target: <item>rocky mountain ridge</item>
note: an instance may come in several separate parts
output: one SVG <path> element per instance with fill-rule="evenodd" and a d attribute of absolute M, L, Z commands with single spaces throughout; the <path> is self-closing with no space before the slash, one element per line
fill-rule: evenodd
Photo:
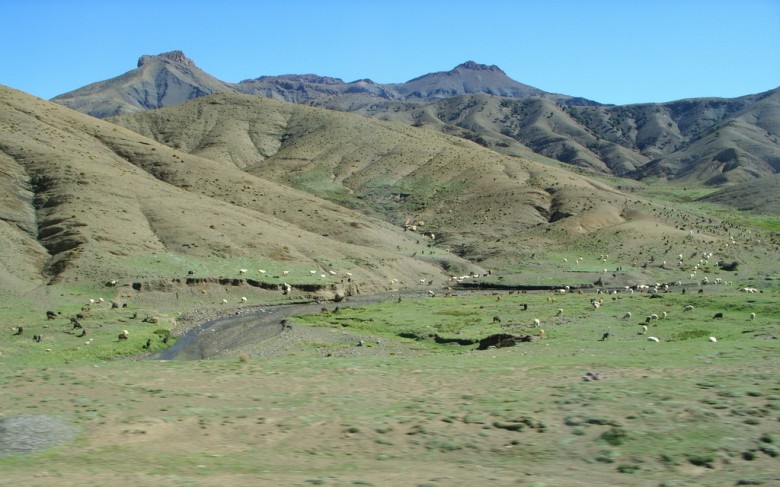
<path fill-rule="evenodd" d="M 780 89 L 731 99 L 707 98 L 619 106 L 603 105 L 583 98 L 553 94 L 512 80 L 500 68 L 468 61 L 449 71 L 430 73 L 399 84 L 379 84 L 367 79 L 349 82 L 316 74 L 264 76 L 235 83 L 222 82 L 202 71 L 179 50 L 154 56 L 141 56 L 137 68 L 120 76 L 55 97 L 53 101 L 99 118 L 160 108 L 217 92 L 235 92 L 362 115 L 419 126 L 431 126 L 447 134 L 466 138 L 501 153 L 516 156 L 538 154 L 593 172 L 641 180 L 648 179 L 679 180 L 684 183 L 720 186 L 740 183 L 777 173 L 780 163 Z"/>

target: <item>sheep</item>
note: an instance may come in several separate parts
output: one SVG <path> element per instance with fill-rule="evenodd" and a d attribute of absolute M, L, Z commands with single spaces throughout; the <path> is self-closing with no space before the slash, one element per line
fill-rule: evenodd
<path fill-rule="evenodd" d="M 717 338 L 713 336 L 711 336 L 707 339 L 710 340 L 708 341 L 713 343 L 717 342 Z"/>
<path fill-rule="evenodd" d="M 288 276 L 290 271 L 288 270 L 284 270 L 283 273 L 284 276 Z"/>
<path fill-rule="evenodd" d="M 533 325 L 536 327 L 540 327 L 540 320 L 538 318 L 533 320 Z"/>
<path fill-rule="evenodd" d="M 493 316 L 493 323 L 501 323 L 501 318 L 498 316 Z"/>
<path fill-rule="evenodd" d="M 684 308 L 684 312 L 692 311 L 694 308 L 694 306 L 692 305 L 686 305 Z"/>
<path fill-rule="evenodd" d="M 755 320 L 756 318 L 756 314 L 755 312 L 751 312 L 750 315 L 750 320 Z"/>
<path fill-rule="evenodd" d="M 248 269 L 239 269 L 239 274 L 243 274 L 242 275 L 247 273 L 248 271 Z"/>
<path fill-rule="evenodd" d="M 33 336 L 33 341 L 37 343 L 40 343 L 42 340 L 42 335 L 37 335 L 37 334 Z"/>
<path fill-rule="evenodd" d="M 722 319 L 723 317 L 723 313 L 721 312 L 717 312 L 713 317 L 713 319 Z"/>
<path fill-rule="evenodd" d="M 23 332 L 23 328 L 24 327 L 20 326 L 16 328 L 14 333 L 12 334 L 15 335 L 21 335 Z"/>
<path fill-rule="evenodd" d="M 58 314 L 52 311 L 46 311 L 46 315 L 48 320 L 56 319 Z"/>
<path fill-rule="evenodd" d="M 642 325 L 642 328 L 643 330 L 641 334 L 646 334 L 648 330 L 648 327 L 646 325 Z"/>
<path fill-rule="evenodd" d="M 662 314 L 662 318 L 666 318 L 668 315 L 669 314 L 665 311 L 663 311 Z"/>
<path fill-rule="evenodd" d="M 630 319 L 632 317 L 632 313 L 631 312 L 627 312 L 623 315 L 623 319 Z"/>
<path fill-rule="evenodd" d="M 557 311 L 555 316 L 558 317 L 562 316 L 563 312 L 563 309 L 559 308 Z"/>
<path fill-rule="evenodd" d="M 652 336 L 651 336 L 647 338 L 647 341 L 655 342 L 657 343 L 661 341 L 656 337 Z"/>
<path fill-rule="evenodd" d="M 223 299 L 222 302 L 223 305 L 228 304 L 228 300 L 227 299 Z"/>
<path fill-rule="evenodd" d="M 242 303 L 246 303 L 247 301 L 247 299 L 244 295 L 243 297 L 242 295 L 241 300 Z"/>
<path fill-rule="evenodd" d="M 266 270 L 262 269 L 260 269 L 257 271 L 261 274 L 266 274 Z"/>
<path fill-rule="evenodd" d="M 127 330 L 123 330 L 118 336 L 118 340 L 127 340 L 129 337 L 129 333 Z"/>

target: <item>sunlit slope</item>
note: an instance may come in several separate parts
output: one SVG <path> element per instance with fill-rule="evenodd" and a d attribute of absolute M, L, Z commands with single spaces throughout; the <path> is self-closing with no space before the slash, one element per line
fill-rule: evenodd
<path fill-rule="evenodd" d="M 483 259 L 487 253 L 514 259 L 527 233 L 552 226 L 566 231 L 555 239 L 565 239 L 625 222 L 624 207 L 634 199 L 607 185 L 552 163 L 546 164 L 500 154 L 463 139 L 451 137 L 434 130 L 248 96 L 229 94 L 217 94 L 173 107 L 115 118 L 111 120 L 178 149 L 215 161 L 222 166 L 292 186 L 371 215 L 377 215 L 396 226 L 417 224 L 416 231 L 434 235 L 437 248 L 450 249 L 470 259 Z M 534 244 L 542 248 L 548 243 L 544 238 Z"/>
<path fill-rule="evenodd" d="M 242 256 L 283 265 L 305 266 L 319 271 L 351 269 L 366 287 L 381 286 L 390 275 L 416 281 L 420 275 L 439 276 L 444 262 L 458 267 L 466 263 L 452 255 L 423 261 L 410 257 L 420 245 L 397 228 L 291 188 L 269 182 L 225 164 L 179 152 L 120 127 L 4 87 L 0 91 L 0 163 L 6 178 L 1 210 L 3 248 L 0 261 L 9 274 L 3 281 L 7 287 L 20 280 L 32 284 L 57 280 L 97 280 L 129 277 L 152 278 L 166 273 L 146 264 L 154 254 L 169 263 L 177 255 L 183 258 L 176 275 L 185 275 L 193 262 L 213 262 Z"/>

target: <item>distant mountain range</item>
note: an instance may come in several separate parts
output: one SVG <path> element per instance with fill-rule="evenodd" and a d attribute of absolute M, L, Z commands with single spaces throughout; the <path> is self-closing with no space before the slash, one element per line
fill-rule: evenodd
<path fill-rule="evenodd" d="M 95 83 L 55 97 L 53 101 L 98 118 L 102 118 L 160 108 L 219 92 L 235 92 L 370 116 L 420 126 L 430 126 L 448 134 L 464 137 L 506 155 L 527 156 L 534 153 L 595 172 L 637 179 L 658 178 L 717 186 L 745 182 L 777 173 L 780 166 L 780 89 L 731 99 L 703 98 L 619 106 L 604 105 L 579 97 L 550 93 L 512 80 L 500 68 L 468 61 L 447 72 L 430 73 L 400 84 L 379 84 L 367 79 L 349 82 L 313 74 L 266 76 L 234 83 L 223 82 L 200 69 L 179 50 L 154 56 L 141 56 L 136 68 L 118 77 Z"/>

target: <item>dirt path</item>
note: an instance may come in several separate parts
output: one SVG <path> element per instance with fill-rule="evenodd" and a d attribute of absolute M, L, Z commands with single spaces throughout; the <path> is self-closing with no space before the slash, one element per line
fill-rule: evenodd
<path fill-rule="evenodd" d="M 250 310 L 244 309 L 240 311 L 199 311 L 183 318 L 183 323 L 193 323 L 178 339 L 172 347 L 148 356 L 154 360 L 168 360 L 183 359 L 196 360 L 223 357 L 234 354 L 252 344 L 267 342 L 272 338 L 280 336 L 286 329 L 282 323 L 286 319 L 293 316 L 314 313 L 324 308 L 331 310 L 337 307 L 361 306 L 398 298 L 397 294 L 381 294 L 352 297 L 340 303 L 303 303 L 258 307 Z M 275 350 L 256 351 L 256 354 L 275 354 Z M 408 298 L 420 297 L 420 293 L 403 295 Z M 300 337 L 300 329 L 290 335 Z M 314 331 L 309 334 L 323 335 L 322 331 Z"/>

